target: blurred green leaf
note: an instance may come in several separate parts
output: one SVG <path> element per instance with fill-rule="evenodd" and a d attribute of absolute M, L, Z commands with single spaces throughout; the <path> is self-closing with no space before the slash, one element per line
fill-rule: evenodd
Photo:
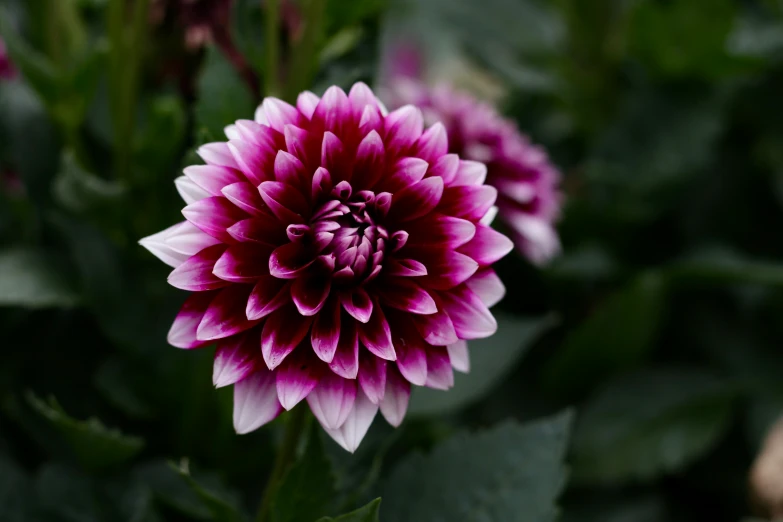
<path fill-rule="evenodd" d="M 354 511 L 334 518 L 328 517 L 324 517 L 317 520 L 316 522 L 379 522 L 379 515 L 381 499 L 377 498 L 365 506 Z"/>
<path fill-rule="evenodd" d="M 659 522 L 672 520 L 667 511 L 666 505 L 661 497 L 649 495 L 642 496 L 622 494 L 608 502 L 597 495 L 590 495 L 590 499 L 581 499 L 574 501 L 572 510 L 566 507 L 559 522 Z"/>
<path fill-rule="evenodd" d="M 465 522 L 553 522 L 557 516 L 556 499 L 565 484 L 566 473 L 563 461 L 571 422 L 571 413 L 566 413 L 524 425 L 508 421 L 488 430 L 475 433 L 460 433 L 440 444 L 428 455 L 415 454 L 405 457 L 390 474 L 383 490 L 383 498 L 395 500 L 385 503 L 384 518 L 392 521 Z"/>
<path fill-rule="evenodd" d="M 307 445 L 303 454 L 285 476 L 281 482 L 272 504 L 272 522 L 295 522 L 307 520 L 314 520 L 329 511 L 330 506 L 336 496 L 335 481 L 330 462 L 324 451 L 319 428 L 314 426 L 310 431 Z"/>
<path fill-rule="evenodd" d="M 127 522 L 166 522 L 156 510 L 153 493 L 146 485 L 135 483 L 123 491 L 122 497 L 119 504 L 119 510 Z"/>
<path fill-rule="evenodd" d="M 572 394 L 580 392 L 618 372 L 632 367 L 643 361 L 652 348 L 664 308 L 666 293 L 666 280 L 659 273 L 649 272 L 639 276 L 627 286 L 608 298 L 579 326 L 571 331 L 554 357 L 544 369 L 544 378 L 550 388 L 564 394 Z"/>
<path fill-rule="evenodd" d="M 255 71 L 262 72 L 264 61 L 264 34 L 265 28 L 263 3 L 253 0 L 233 0 L 231 7 L 231 33 L 237 47 Z"/>
<path fill-rule="evenodd" d="M 241 511 L 238 500 L 233 495 L 226 491 L 222 485 L 214 481 L 208 484 L 204 481 L 195 479 L 191 474 L 186 464 L 178 466 L 171 463 L 171 468 L 180 475 L 181 479 L 194 491 L 203 504 L 211 514 L 212 519 L 216 522 L 241 522 L 248 519 Z"/>
<path fill-rule="evenodd" d="M 0 519 L 4 522 L 27 522 L 30 518 L 30 514 L 34 501 L 31 479 L 22 470 L 5 455 L 0 454 Z"/>
<path fill-rule="evenodd" d="M 160 462 L 150 462 L 138 466 L 133 472 L 133 476 L 140 482 L 146 485 L 152 492 L 155 498 L 162 504 L 193 519 L 202 520 L 209 520 L 213 517 L 211 512 L 191 486 L 189 481 L 183 480 L 179 468 Z"/>
<path fill-rule="evenodd" d="M 0 251 L 0 306 L 19 306 L 27 308 L 62 307 L 72 307 L 78 303 L 78 296 L 67 278 L 62 266 L 62 260 L 55 254 L 41 250 L 15 248 Z"/>
<path fill-rule="evenodd" d="M 160 95 L 144 100 L 143 119 L 134 139 L 134 162 L 145 171 L 143 181 L 147 183 L 163 179 L 171 180 L 171 169 L 175 168 L 184 150 L 187 126 L 187 116 L 186 109 L 181 98 L 173 95 Z"/>
<path fill-rule="evenodd" d="M 109 522 L 102 511 L 96 489 L 87 476 L 70 468 L 57 464 L 46 464 L 39 473 L 35 485 L 37 500 L 36 509 L 42 513 L 51 516 L 53 521 L 62 522 Z"/>
<path fill-rule="evenodd" d="M 548 273 L 557 278 L 562 279 L 587 282 L 600 281 L 610 279 L 618 274 L 620 270 L 618 263 L 607 251 L 597 244 L 590 244 L 578 248 L 574 248 L 564 253 L 553 261 L 546 269 Z"/>
<path fill-rule="evenodd" d="M 96 387 L 111 404 L 121 410 L 130 417 L 142 419 L 150 419 L 153 415 L 153 407 L 141 392 L 149 381 L 149 370 L 142 372 L 125 359 L 120 357 L 113 357 L 104 362 L 98 369 L 94 377 L 94 383 Z"/>
<path fill-rule="evenodd" d="M 117 204 L 126 193 L 125 187 L 115 182 L 106 180 L 98 177 L 81 167 L 71 151 L 66 151 L 62 156 L 60 168 L 53 184 L 54 197 L 63 207 L 73 212 L 80 213 L 105 209 Z"/>
<path fill-rule="evenodd" d="M 470 341 L 469 346 L 471 366 L 469 374 L 455 373 L 455 386 L 446 392 L 427 388 L 414 387 L 410 403 L 408 414 L 425 416 L 449 414 L 476 403 L 504 381 L 513 370 L 524 355 L 541 334 L 555 323 L 555 318 L 551 316 L 523 319 L 501 313 L 495 313 L 498 324 L 498 332 L 490 338 Z"/>
<path fill-rule="evenodd" d="M 27 398 L 31 406 L 59 432 L 80 464 L 87 469 L 99 469 L 110 468 L 128 462 L 140 452 L 144 446 L 144 442 L 141 438 L 122 434 L 120 431 L 107 429 L 97 418 L 92 418 L 85 421 L 79 421 L 68 416 L 52 396 L 47 403 L 30 393 Z"/>
<path fill-rule="evenodd" d="M 578 421 L 573 444 L 573 458 L 574 480 L 580 483 L 621 483 L 625 481 L 647 481 L 668 473 L 679 471 L 709 451 L 724 434 L 731 420 L 736 392 L 732 383 L 714 376 L 705 370 L 668 368 L 642 371 L 613 379 L 606 387 L 587 402 Z"/>
<path fill-rule="evenodd" d="M 209 47 L 207 54 L 197 85 L 197 102 L 195 108 L 196 127 L 206 129 L 211 135 L 212 139 L 219 139 L 224 136 L 224 128 L 238 119 L 252 119 L 254 114 L 253 98 L 249 90 L 233 67 L 215 47 Z"/>
<path fill-rule="evenodd" d="M 771 261 L 762 261 L 748 258 L 737 252 L 724 247 L 705 247 L 689 254 L 679 261 L 675 261 L 669 270 L 674 282 L 688 283 L 699 282 L 718 284 L 752 283 L 766 285 L 778 286 L 783 285 L 783 263 L 778 263 Z"/>

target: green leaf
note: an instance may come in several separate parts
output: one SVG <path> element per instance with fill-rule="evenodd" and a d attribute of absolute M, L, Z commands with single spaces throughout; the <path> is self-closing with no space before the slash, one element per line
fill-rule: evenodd
<path fill-rule="evenodd" d="M 570 413 L 566 413 L 524 425 L 509 421 L 483 432 L 458 434 L 437 446 L 429 455 L 415 454 L 407 457 L 392 471 L 381 495 L 387 499 L 384 518 L 394 521 L 461 522 L 553 522 L 557 514 L 556 499 L 565 484 L 566 473 L 563 461 L 572 417 Z"/>
<path fill-rule="evenodd" d="M 408 413 L 412 415 L 430 416 L 452 413 L 475 403 L 487 395 L 505 380 L 538 337 L 555 323 L 553 315 L 530 319 L 521 319 L 507 314 L 497 313 L 498 331 L 492 338 L 469 341 L 471 368 L 468 374 L 455 373 L 455 386 L 447 392 L 417 387 L 413 390 Z"/>
<path fill-rule="evenodd" d="M 716 444 L 728 428 L 731 420 L 736 390 L 732 383 L 700 370 L 667 368 L 644 371 L 623 376 L 612 381 L 585 405 L 574 436 L 573 455 L 574 479 L 582 483 L 620 483 L 630 480 L 644 481 L 681 470 L 706 453 Z"/>
<path fill-rule="evenodd" d="M 125 187 L 115 182 L 102 179 L 87 171 L 78 164 L 72 152 L 68 151 L 63 154 L 59 172 L 54 180 L 53 189 L 55 199 L 65 208 L 73 212 L 80 213 L 110 208 L 120 202 L 126 191 Z"/>
<path fill-rule="evenodd" d="M 59 464 L 47 464 L 40 472 L 36 480 L 35 487 L 37 499 L 36 509 L 45 514 L 53 516 L 53 520 L 60 522 L 104 522 L 95 487 L 87 476 L 74 470 Z"/>
<path fill-rule="evenodd" d="M 224 135 L 224 128 L 239 119 L 252 119 L 254 112 L 253 98 L 249 90 L 233 67 L 215 47 L 209 47 L 197 87 L 197 102 L 195 108 L 195 116 L 198 128 L 206 129 L 211 135 L 214 140 Z"/>
<path fill-rule="evenodd" d="M 381 498 L 377 498 L 365 506 L 350 513 L 339 516 L 335 518 L 325 517 L 318 519 L 317 522 L 379 522 L 379 512 L 380 510 Z"/>
<path fill-rule="evenodd" d="M 62 269 L 62 260 L 58 260 L 58 256 L 45 251 L 17 248 L 6 250 L 0 250 L 0 306 L 19 306 L 27 308 L 66 307 L 74 306 L 78 302 L 78 298 L 74 290 L 69 283 Z"/>
<path fill-rule="evenodd" d="M 194 491 L 211 515 L 211 519 L 217 522 L 241 522 L 248 519 L 241 511 L 238 500 L 235 496 L 225 490 L 223 485 L 214 480 L 210 485 L 203 480 L 196 480 L 191 474 L 185 461 L 183 464 L 178 466 L 172 463 L 169 465 L 173 470 L 180 475 L 181 479 Z"/>
<path fill-rule="evenodd" d="M 155 498 L 164 505 L 191 518 L 199 520 L 211 520 L 211 512 L 191 486 L 189 481 L 183 481 L 179 468 L 162 462 L 150 462 L 141 465 L 134 469 L 133 476 L 140 482 L 144 484 L 152 491 Z"/>
<path fill-rule="evenodd" d="M 685 283 L 740 284 L 749 283 L 776 286 L 783 286 L 783 264 L 770 261 L 763 261 L 748 258 L 737 252 L 723 247 L 706 247 L 692 253 L 671 266 L 670 273 L 673 277 L 675 282 Z"/>
<path fill-rule="evenodd" d="M 102 364 L 95 373 L 94 382 L 96 387 L 110 403 L 131 417 L 141 419 L 148 419 L 152 417 L 155 409 L 143 392 L 149 380 L 149 368 L 142 371 L 121 357 L 112 357 Z"/>
<path fill-rule="evenodd" d="M 307 520 L 313 520 L 329 511 L 330 504 L 336 497 L 335 478 L 331 468 L 331 464 L 325 453 L 318 428 L 314 426 L 311 430 L 305 452 L 284 477 L 275 496 L 272 506 L 272 521 L 277 522 L 297 522 Z"/>
<path fill-rule="evenodd" d="M 265 29 L 263 4 L 255 0 L 233 0 L 231 7 L 231 35 L 242 55 L 246 58 L 253 70 L 262 72 L 265 57 L 264 52 L 264 35 Z"/>
<path fill-rule="evenodd" d="M 639 277 L 617 293 L 611 296 L 585 321 L 577 328 L 572 330 L 553 359 L 545 369 L 545 379 L 551 388 L 566 394 L 577 393 L 606 378 L 641 362 L 650 353 L 664 308 L 666 293 L 666 280 L 657 273 L 649 272 Z"/>
<path fill-rule="evenodd" d="M 46 402 L 29 393 L 27 399 L 31 406 L 59 432 L 79 463 L 87 469 L 103 469 L 119 465 L 129 461 L 139 453 L 144 446 L 144 441 L 139 437 L 124 435 L 120 431 L 107 429 L 98 419 L 92 418 L 86 421 L 80 421 L 69 417 L 53 397 Z"/>

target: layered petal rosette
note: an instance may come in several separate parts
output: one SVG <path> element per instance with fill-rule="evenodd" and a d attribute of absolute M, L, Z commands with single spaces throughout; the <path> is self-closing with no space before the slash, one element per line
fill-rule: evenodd
<path fill-rule="evenodd" d="M 421 108 L 427 123 L 442 122 L 447 130 L 450 152 L 458 154 L 461 158 L 483 162 L 488 167 L 487 184 L 497 189 L 499 216 L 511 229 L 514 242 L 520 252 L 535 264 L 542 264 L 560 252 L 560 243 L 554 224 L 558 217 L 562 199 L 558 189 L 560 174 L 542 147 L 532 144 L 527 136 L 522 134 L 514 123 L 502 117 L 490 104 L 480 101 L 468 94 L 457 91 L 444 83 L 431 88 L 412 78 L 393 79 L 384 97 L 393 107 L 411 103 Z"/>
<path fill-rule="evenodd" d="M 425 130 L 421 110 L 409 105 L 388 113 L 366 85 L 357 83 L 348 94 L 333 86 L 320 98 L 308 91 L 299 96 L 296 107 L 271 97 L 264 100 L 253 121 L 239 121 L 225 130 L 230 141 L 204 145 L 198 152 L 207 165 L 188 167 L 175 184 L 188 205 L 182 210 L 186 220 L 140 242 L 173 269 L 168 282 L 191 293 L 168 334 L 171 345 L 187 349 L 217 343 L 213 379 L 216 387 L 234 385 L 234 422 L 237 433 L 251 432 L 305 399 L 327 433 L 350 452 L 356 449 L 378 411 L 395 427 L 405 416 L 411 384 L 446 390 L 453 385 L 453 369 L 468 370 L 467 340 L 491 336 L 498 326 L 489 310 L 504 294 L 504 287 L 490 266 L 514 248 L 512 242 L 485 223 L 496 200 L 496 189 L 484 184 L 486 167 L 449 153 L 445 127 L 439 123 Z"/>

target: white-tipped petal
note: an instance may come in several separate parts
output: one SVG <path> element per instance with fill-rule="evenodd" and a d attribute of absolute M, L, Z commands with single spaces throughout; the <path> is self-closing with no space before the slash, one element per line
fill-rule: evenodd
<path fill-rule="evenodd" d="M 241 381 L 234 386 L 234 402 L 233 419 L 235 431 L 239 434 L 245 434 L 251 432 L 274 419 L 282 409 L 277 397 L 274 373 L 262 368 Z"/>

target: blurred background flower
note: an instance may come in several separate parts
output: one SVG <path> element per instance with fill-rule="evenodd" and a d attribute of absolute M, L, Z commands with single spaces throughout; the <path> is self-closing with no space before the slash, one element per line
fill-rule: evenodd
<path fill-rule="evenodd" d="M 10 79 L 14 77 L 16 73 L 15 69 L 7 53 L 7 50 L 3 41 L 0 37 L 0 79 Z"/>

